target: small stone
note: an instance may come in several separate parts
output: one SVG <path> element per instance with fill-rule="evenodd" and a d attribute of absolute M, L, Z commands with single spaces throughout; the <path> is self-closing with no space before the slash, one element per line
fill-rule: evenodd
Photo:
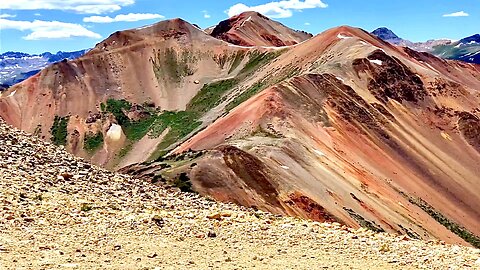
<path fill-rule="evenodd" d="M 161 217 L 157 215 L 156 215 L 152 217 L 152 220 L 157 226 L 162 227 L 163 227 L 165 223 L 162 217 Z"/>
<path fill-rule="evenodd" d="M 146 256 L 149 258 L 155 258 L 159 255 L 157 253 L 153 253 L 149 255 Z"/>
<path fill-rule="evenodd" d="M 63 179 L 68 181 L 68 180 L 72 179 L 74 175 L 70 173 L 66 172 L 61 173 L 60 175 Z"/>
<path fill-rule="evenodd" d="M 213 231 L 209 231 L 207 234 L 207 235 L 209 238 L 213 238 L 217 237 L 216 233 Z"/>
<path fill-rule="evenodd" d="M 121 245 L 115 245 L 114 248 L 114 250 L 120 250 L 121 249 Z"/>
<path fill-rule="evenodd" d="M 232 262 L 232 259 L 229 257 L 228 256 L 225 260 L 225 262 Z"/>
<path fill-rule="evenodd" d="M 222 219 L 222 215 L 219 213 L 214 213 L 216 214 L 208 215 L 207 218 L 210 219 L 220 220 Z"/>

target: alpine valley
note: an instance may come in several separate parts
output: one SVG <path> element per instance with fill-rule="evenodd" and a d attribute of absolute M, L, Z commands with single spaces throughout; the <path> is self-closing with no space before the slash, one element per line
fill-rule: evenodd
<path fill-rule="evenodd" d="M 396 46 L 361 29 L 344 26 L 330 29 L 316 36 L 293 30 L 258 13 L 246 12 L 222 22 L 205 31 L 181 19 L 167 20 L 142 28 L 116 32 L 79 58 L 54 63 L 28 79 L 2 92 L 0 99 L 0 116 L 9 124 L 66 148 L 70 152 L 111 170 L 118 170 L 160 185 L 175 186 L 184 191 L 193 191 L 220 201 L 231 202 L 283 215 L 297 216 L 318 221 L 333 221 L 356 228 L 365 227 L 375 231 L 397 233 L 420 239 L 438 238 L 447 242 L 480 246 L 480 65 L 439 58 L 429 53 L 477 63 L 473 54 L 467 55 L 476 40 L 448 41 L 419 52 L 402 43 Z"/>

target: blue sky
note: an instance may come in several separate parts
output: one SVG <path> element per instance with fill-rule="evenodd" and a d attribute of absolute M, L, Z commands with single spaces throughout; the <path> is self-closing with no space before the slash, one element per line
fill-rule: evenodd
<path fill-rule="evenodd" d="M 430 39 L 444 38 L 459 39 L 480 32 L 480 0 L 369 0 L 200 0 L 188 0 L 184 1 L 174 0 L 0 0 L 0 52 L 15 51 L 34 53 L 78 50 L 91 47 L 117 30 L 133 28 L 153 23 L 160 20 L 179 17 L 206 28 L 236 13 L 247 10 L 260 11 L 292 28 L 303 30 L 316 34 L 329 28 L 341 25 L 349 25 L 359 27 L 369 31 L 381 26 L 386 26 L 402 37 L 414 41 L 424 41 Z"/>

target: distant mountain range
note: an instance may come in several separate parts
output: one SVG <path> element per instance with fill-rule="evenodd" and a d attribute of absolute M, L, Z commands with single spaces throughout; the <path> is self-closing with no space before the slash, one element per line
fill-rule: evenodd
<path fill-rule="evenodd" d="M 480 64 L 480 34 L 478 34 L 456 41 L 448 39 L 430 40 L 423 42 L 413 42 L 404 39 L 398 36 L 391 30 L 382 26 L 371 33 L 375 35 L 383 40 L 395 45 L 407 47 L 418 51 L 431 53 L 439 57 L 447 59 L 459 60 L 467 62 Z"/>
<path fill-rule="evenodd" d="M 0 55 L 0 90 L 22 81 L 38 73 L 42 69 L 53 63 L 58 62 L 64 59 L 71 60 L 79 57 L 85 54 L 88 50 L 79 50 L 81 51 L 65 52 L 60 51 L 54 54 L 49 52 L 46 52 L 41 54 L 35 55 L 19 52 L 6 52 Z"/>

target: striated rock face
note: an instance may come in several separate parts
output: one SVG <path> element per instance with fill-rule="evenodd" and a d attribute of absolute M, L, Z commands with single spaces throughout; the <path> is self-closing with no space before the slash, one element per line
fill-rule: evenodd
<path fill-rule="evenodd" d="M 386 231 L 407 234 L 417 238 L 437 237 L 450 242 L 477 244 L 479 232 L 476 225 L 480 219 L 478 188 L 479 155 L 474 142 L 478 111 L 479 66 L 448 62 L 428 54 L 398 49 L 387 45 L 358 29 L 340 27 L 326 32 L 286 52 L 256 73 L 258 78 L 280 77 L 279 65 L 292 63 L 301 68 L 297 75 L 269 87 L 248 99 L 178 147 L 169 158 L 151 163 L 146 167 L 140 164 L 124 170 L 148 178 L 160 174 L 168 180 L 186 170 L 195 190 L 225 201 L 231 201 L 281 214 L 297 215 L 316 220 L 333 220 L 351 226 L 364 226 L 377 231 Z M 185 165 L 175 166 L 173 160 L 183 160 Z M 170 168 L 157 170 L 169 164 L 174 165 Z"/>
<path fill-rule="evenodd" d="M 278 214 L 297 216 L 320 221 L 333 221 L 350 226 L 402 234 L 421 239 L 438 238 L 451 243 L 479 245 L 480 200 L 478 135 L 480 66 L 436 58 L 432 55 L 390 45 L 360 29 L 343 26 L 331 29 L 306 41 L 278 49 L 255 37 L 257 47 L 240 47 L 215 38 L 177 18 L 145 28 L 116 33 L 82 58 L 50 67 L 37 76 L 4 92 L 0 100 L 0 114 L 7 122 L 57 142 L 67 142 L 67 149 L 106 167 L 118 169 L 154 183 L 164 183 L 188 191 L 193 190 L 221 201 L 232 202 Z M 229 21 L 240 21 L 239 29 L 255 23 L 257 14 L 245 13 Z M 223 23 L 216 33 L 230 33 L 235 23 Z M 112 133 L 120 139 L 112 142 Z"/>
<path fill-rule="evenodd" d="M 245 46 L 270 46 L 279 47 L 293 45 L 300 43 L 312 37 L 312 35 L 304 32 L 293 30 L 277 22 L 271 20 L 263 15 L 256 12 L 246 12 L 221 22 L 212 30 L 211 35 L 217 38 L 236 45 Z"/>

